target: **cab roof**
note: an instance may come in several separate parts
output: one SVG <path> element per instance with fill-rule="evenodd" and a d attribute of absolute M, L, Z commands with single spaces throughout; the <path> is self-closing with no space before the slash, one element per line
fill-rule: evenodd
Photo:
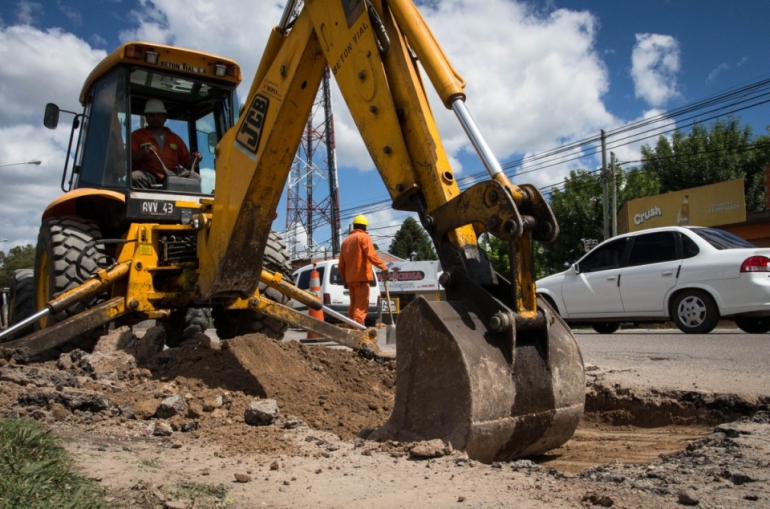
<path fill-rule="evenodd" d="M 86 99 L 91 88 L 97 80 L 104 76 L 120 64 L 127 64 L 159 71 L 167 71 L 236 86 L 241 82 L 241 74 L 239 65 L 233 60 L 207 53 L 171 46 L 146 42 L 137 41 L 125 43 L 104 58 L 89 75 L 85 82 L 80 95 L 80 103 L 85 106 Z"/>

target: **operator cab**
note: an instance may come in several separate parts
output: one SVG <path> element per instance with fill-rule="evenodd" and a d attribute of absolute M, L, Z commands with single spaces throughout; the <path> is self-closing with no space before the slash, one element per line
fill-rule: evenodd
<path fill-rule="evenodd" d="M 240 81 L 240 70 L 235 62 L 199 52 L 145 43 L 127 43 L 104 59 L 90 75 L 80 96 L 85 112 L 76 115 L 73 125 L 73 135 L 80 128 L 72 172 L 65 167 L 62 185 L 64 191 L 86 188 L 113 190 L 129 195 L 134 188 L 130 178 L 132 166 L 131 133 L 147 125 L 143 112 L 146 101 L 157 98 L 164 103 L 167 114 L 165 126 L 181 138 L 191 153 L 200 152 L 203 156 L 194 169 L 201 179 L 171 175 L 143 192 L 194 195 L 212 195 L 215 187 L 215 147 L 227 130 L 235 124 L 238 112 L 238 102 L 235 90 Z M 57 125 L 59 108 L 50 103 L 46 109 L 45 126 L 52 128 Z"/>

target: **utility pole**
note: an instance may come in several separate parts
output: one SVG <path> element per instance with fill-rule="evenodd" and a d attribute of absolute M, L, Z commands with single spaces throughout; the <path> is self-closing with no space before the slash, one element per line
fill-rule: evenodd
<path fill-rule="evenodd" d="M 603 240 L 608 239 L 610 235 L 609 218 L 609 205 L 607 172 L 606 155 L 606 135 L 604 130 L 601 130 L 601 144 L 602 160 L 601 179 L 603 191 Z"/>
<path fill-rule="evenodd" d="M 614 152 L 611 152 L 611 158 L 610 169 L 612 173 L 612 207 L 611 211 L 612 233 L 612 237 L 617 236 L 617 176 L 615 164 L 616 164 L 616 160 Z"/>

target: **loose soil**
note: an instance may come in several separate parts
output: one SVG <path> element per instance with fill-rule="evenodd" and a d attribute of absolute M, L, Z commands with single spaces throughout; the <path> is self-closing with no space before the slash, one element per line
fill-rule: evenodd
<path fill-rule="evenodd" d="M 0 413 L 6 416 L 28 416 L 45 421 L 64 441 L 84 473 L 106 486 L 113 507 L 317 507 L 492 507 L 606 507 L 651 508 L 696 505 L 700 507 L 770 507 L 770 427 L 766 401 L 703 393 L 674 393 L 606 385 L 599 374 L 588 371 L 586 415 L 574 437 L 561 447 L 535 459 L 486 465 L 470 460 L 461 452 L 438 446 L 432 459 L 415 459 L 415 444 L 370 442 L 358 436 L 385 423 L 393 406 L 395 388 L 395 361 L 366 359 L 348 350 L 275 341 L 256 334 L 217 344 L 201 334 L 180 347 L 159 351 L 163 330 L 151 329 L 142 338 L 123 328 L 103 338 L 92 355 L 76 351 L 49 362 L 31 363 L 7 353 L 0 363 Z M 274 400 L 279 412 L 271 424 L 249 425 L 244 418 L 250 403 Z M 185 406 L 161 413 L 160 402 L 181 395 Z"/>

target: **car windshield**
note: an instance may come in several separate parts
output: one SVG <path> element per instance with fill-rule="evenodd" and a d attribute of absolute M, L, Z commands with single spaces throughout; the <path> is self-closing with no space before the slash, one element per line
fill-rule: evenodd
<path fill-rule="evenodd" d="M 688 229 L 692 232 L 696 234 L 705 240 L 714 247 L 719 250 L 729 249 L 750 248 L 756 247 L 753 244 L 730 233 L 722 230 L 709 228 L 700 228 L 696 229 Z"/>

